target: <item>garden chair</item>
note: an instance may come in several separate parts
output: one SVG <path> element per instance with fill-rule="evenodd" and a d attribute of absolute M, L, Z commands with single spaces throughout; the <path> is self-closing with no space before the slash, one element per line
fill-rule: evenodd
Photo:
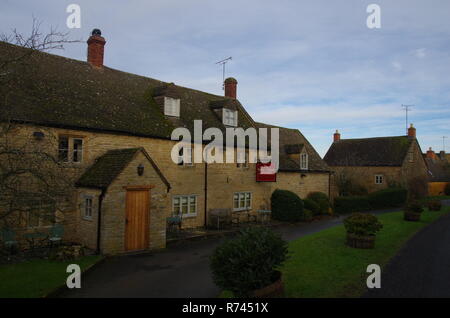
<path fill-rule="evenodd" d="M 56 223 L 51 227 L 49 231 L 49 235 L 48 239 L 50 244 L 50 248 L 52 248 L 55 244 L 59 245 L 62 243 L 62 239 L 64 232 L 64 228 L 62 224 L 58 223 Z"/>
<path fill-rule="evenodd" d="M 17 247 L 18 243 L 16 239 L 16 232 L 8 228 L 3 228 L 1 229 L 0 230 L 1 238 L 6 249 L 8 249 L 11 254 L 15 253 L 14 252 L 14 248 Z"/>
<path fill-rule="evenodd" d="M 181 215 L 177 215 L 177 216 L 168 217 L 166 220 L 167 224 L 167 226 L 169 229 L 169 231 L 173 229 L 174 227 L 179 229 L 177 230 L 180 231 L 182 227 L 182 217 Z"/>

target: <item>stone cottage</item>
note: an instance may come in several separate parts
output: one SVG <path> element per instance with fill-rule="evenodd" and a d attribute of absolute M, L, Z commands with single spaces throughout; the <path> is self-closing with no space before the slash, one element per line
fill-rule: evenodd
<path fill-rule="evenodd" d="M 445 151 L 440 151 L 438 155 L 430 147 L 424 156 L 427 165 L 428 171 L 428 189 L 429 195 L 434 196 L 445 195 L 444 191 L 445 187 L 450 181 L 450 162 L 448 159 L 448 154 L 445 153 Z"/>
<path fill-rule="evenodd" d="M 36 144 L 54 138 L 57 144 L 49 151 L 56 156 L 62 165 L 74 172 L 75 201 L 60 218 L 65 227 L 65 239 L 80 242 L 103 253 L 113 254 L 128 251 L 164 248 L 166 243 L 166 221 L 169 216 L 182 215 L 182 228 L 208 227 L 211 209 L 228 208 L 242 217 L 270 207 L 270 196 L 276 188 L 292 190 L 304 198 L 309 192 L 318 191 L 330 194 L 330 173 L 328 167 L 305 137 L 297 130 L 280 127 L 280 169 L 272 181 L 258 179 L 257 163 L 250 163 L 247 155 L 244 163 L 173 163 L 170 152 L 177 142 L 170 139 L 174 128 L 183 127 L 194 133 L 194 120 L 202 120 L 202 129 L 215 128 L 224 131 L 226 127 L 267 128 L 272 126 L 255 122 L 237 98 L 237 81 L 231 77 L 224 82 L 225 96 L 220 96 L 109 68 L 103 64 L 106 40 L 96 28 L 89 39 L 87 62 L 75 60 L 40 52 L 31 52 L 27 49 L 0 42 L 0 55 L 3 59 L 26 56 L 26 63 L 14 63 L 9 66 L 10 84 L 14 89 L 1 91 L 0 102 L 2 122 L 12 122 L 16 127 L 15 140 L 25 140 Z M 45 230 L 40 222 L 33 225 L 25 224 L 24 231 Z"/>
<path fill-rule="evenodd" d="M 340 134 L 337 130 L 333 137 L 333 142 L 323 159 L 334 173 L 336 187 L 335 191 L 339 193 L 343 191 L 339 188 L 340 184 L 347 180 L 358 187 L 371 192 L 383 189 L 392 186 L 401 186 L 406 187 L 410 181 L 416 178 L 422 178 L 424 181 L 427 177 L 427 171 L 426 164 L 423 158 L 419 143 L 416 138 L 416 129 L 411 125 L 408 130 L 408 136 L 383 137 L 352 139 L 342 139 Z"/>

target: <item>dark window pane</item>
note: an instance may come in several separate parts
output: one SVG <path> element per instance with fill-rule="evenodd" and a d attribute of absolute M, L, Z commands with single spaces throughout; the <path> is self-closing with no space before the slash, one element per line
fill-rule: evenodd
<path fill-rule="evenodd" d="M 73 139 L 73 162 L 81 162 L 82 160 L 82 139 Z"/>
<path fill-rule="evenodd" d="M 69 147 L 68 137 L 59 137 L 58 154 L 58 159 L 65 162 L 68 162 L 68 145 Z"/>

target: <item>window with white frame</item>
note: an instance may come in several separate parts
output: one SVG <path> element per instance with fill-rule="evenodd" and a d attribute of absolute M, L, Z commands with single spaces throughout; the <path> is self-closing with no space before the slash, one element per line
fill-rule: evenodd
<path fill-rule="evenodd" d="M 300 158 L 300 169 L 305 170 L 309 169 L 308 168 L 308 154 L 306 152 L 302 152 L 304 153 L 301 153 Z"/>
<path fill-rule="evenodd" d="M 58 145 L 58 159 L 63 162 L 71 162 L 78 163 L 82 162 L 83 156 L 83 139 L 78 137 L 63 136 L 59 136 Z"/>
<path fill-rule="evenodd" d="M 238 116 L 237 111 L 224 108 L 223 109 L 223 124 L 228 126 L 232 126 L 236 127 L 238 123 Z"/>
<path fill-rule="evenodd" d="M 91 196 L 86 196 L 84 199 L 84 218 L 89 219 L 93 218 L 92 217 L 93 207 L 93 197 Z"/>
<path fill-rule="evenodd" d="M 177 195 L 172 198 L 172 207 L 173 215 L 176 216 L 188 217 L 197 215 L 197 195 Z"/>
<path fill-rule="evenodd" d="M 169 97 L 164 97 L 164 114 L 168 116 L 180 117 L 180 99 L 177 99 Z"/>
<path fill-rule="evenodd" d="M 384 179 L 383 175 L 375 175 L 375 184 L 383 184 L 384 180 Z"/>
<path fill-rule="evenodd" d="M 236 211 L 250 210 L 251 209 L 252 197 L 252 193 L 250 192 L 235 192 L 233 198 L 233 210 Z"/>
<path fill-rule="evenodd" d="M 182 158 L 181 163 L 180 161 L 178 165 L 187 166 L 192 166 L 193 164 L 193 158 L 192 147 L 189 145 L 185 147 L 181 147 L 179 151 L 179 156 L 183 157 Z M 184 151 L 186 151 L 186 155 L 184 155 Z M 183 159 L 186 157 L 186 160 Z"/>
<path fill-rule="evenodd" d="M 414 152 L 410 151 L 412 152 L 409 152 L 408 157 L 409 158 L 409 162 L 414 162 Z"/>

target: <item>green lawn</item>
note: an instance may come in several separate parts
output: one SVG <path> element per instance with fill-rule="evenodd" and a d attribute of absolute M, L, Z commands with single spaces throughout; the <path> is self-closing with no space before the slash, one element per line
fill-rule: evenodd
<path fill-rule="evenodd" d="M 61 262 L 37 259 L 17 264 L 7 265 L 0 265 L 0 298 L 32 298 L 43 297 L 58 287 L 64 284 L 67 278 L 70 273 L 66 273 L 66 269 L 69 264 L 78 264 L 84 270 L 100 260 L 102 256 L 87 256 L 75 261 Z"/>
<path fill-rule="evenodd" d="M 407 222 L 403 220 L 403 212 L 386 213 L 378 216 L 383 225 L 383 229 L 377 235 L 375 249 L 371 250 L 356 249 L 348 247 L 344 244 L 346 233 L 343 225 L 336 226 L 326 230 L 300 238 L 289 243 L 290 257 L 282 268 L 286 297 L 296 298 L 351 297 L 360 297 L 366 289 L 366 279 L 369 274 L 365 272 L 369 264 L 377 264 L 382 267 L 394 256 L 404 243 L 420 229 L 436 220 L 441 216 L 449 212 L 450 208 L 446 207 L 441 212 L 430 212 L 426 210 L 422 214 L 420 222 Z M 223 292 L 220 297 L 231 297 L 230 292 Z"/>

